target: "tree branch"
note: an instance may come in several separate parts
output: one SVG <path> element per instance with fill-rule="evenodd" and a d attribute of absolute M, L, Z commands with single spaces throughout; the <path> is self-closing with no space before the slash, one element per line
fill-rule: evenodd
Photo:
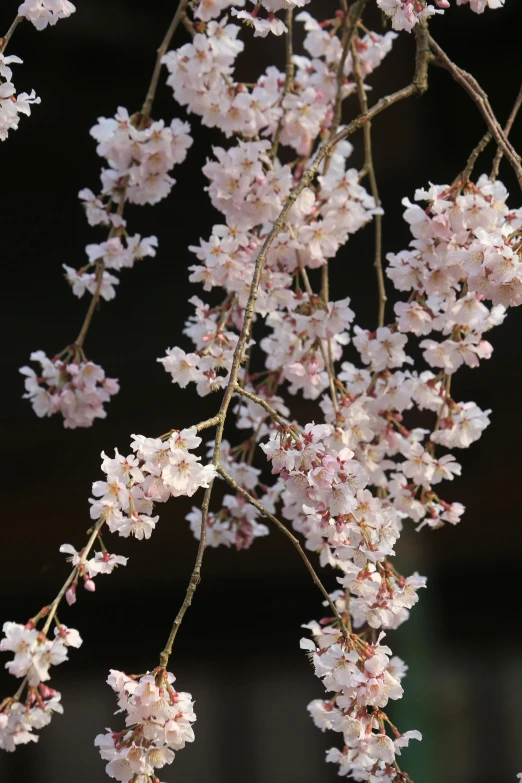
<path fill-rule="evenodd" d="M 4 37 L 0 39 L 0 54 L 3 54 L 14 32 L 19 24 L 24 20 L 24 16 L 17 16 Z"/>
<path fill-rule="evenodd" d="M 185 15 L 189 0 L 180 0 L 173 18 L 158 50 L 155 64 L 151 80 L 143 106 L 135 121 L 136 127 L 141 130 L 147 126 L 158 85 L 162 63 L 162 59 L 168 48 L 174 34 Z M 99 303 L 105 268 L 103 260 L 97 263 L 98 278 L 95 290 L 78 336 L 74 344 L 76 348 L 82 350 L 94 314 Z M 121 193 L 117 213 L 121 217 L 124 211 L 127 197 L 127 189 L 129 180 L 128 176 L 123 179 Z M 117 235 L 119 229 L 113 226 L 109 232 L 108 240 Z"/>
<path fill-rule="evenodd" d="M 387 300 L 382 262 L 382 215 L 374 215 L 375 229 L 375 245 L 374 266 L 376 271 L 378 287 L 378 327 L 384 326 L 385 316 L 385 305 Z M 373 161 L 371 130 L 371 122 L 367 122 L 363 129 L 365 159 L 364 167 L 369 179 L 371 191 L 376 207 L 380 207 L 380 199 Z M 353 67 L 361 113 L 367 113 L 368 105 L 363 76 L 356 47 L 352 41 L 352 49 Z"/>
<path fill-rule="evenodd" d="M 514 105 L 504 129 L 504 133 L 507 139 L 509 135 L 518 113 L 522 105 L 522 87 L 521 87 Z M 503 151 L 501 147 L 498 147 L 494 160 L 490 178 L 493 181 L 497 179 L 500 165 L 503 155 Z"/>
<path fill-rule="evenodd" d="M 291 542 L 297 550 L 312 578 L 314 582 L 324 596 L 338 621 L 344 637 L 348 637 L 348 632 L 342 618 L 301 546 L 300 542 L 284 524 L 266 509 L 251 495 L 236 482 L 226 471 L 220 464 L 217 467 L 218 472 L 233 489 L 240 494 L 264 516 L 276 525 L 281 531 Z"/>
<path fill-rule="evenodd" d="M 498 122 L 492 109 L 486 94 L 475 79 L 468 73 L 456 65 L 445 53 L 429 34 L 428 38 L 430 47 L 443 67 L 450 72 L 456 82 L 462 86 L 476 104 L 483 117 L 486 124 L 499 148 L 506 157 L 514 171 L 521 189 L 522 187 L 522 167 L 520 161 L 520 157 L 510 143 Z"/>

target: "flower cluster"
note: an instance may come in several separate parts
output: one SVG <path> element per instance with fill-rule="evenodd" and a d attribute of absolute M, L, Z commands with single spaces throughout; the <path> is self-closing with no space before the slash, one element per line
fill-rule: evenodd
<path fill-rule="evenodd" d="M 117 380 L 106 377 L 101 367 L 78 356 L 73 345 L 60 356 L 50 359 L 41 351 L 32 352 L 30 359 L 39 362 L 42 372 L 38 375 L 31 367 L 25 366 L 19 370 L 25 377 L 25 398 L 30 400 L 36 414 L 40 417 L 50 416 L 59 412 L 64 417 L 64 426 L 68 428 L 85 427 L 91 426 L 95 418 L 105 418 L 106 412 L 103 406 L 120 389 Z"/>
<path fill-rule="evenodd" d="M 40 103 L 40 98 L 37 98 L 33 89 L 30 94 L 24 92 L 17 95 L 15 87 L 11 80 L 12 76 L 11 64 L 21 64 L 22 60 L 14 55 L 6 56 L 0 53 L 0 141 L 6 140 L 8 135 L 9 130 L 16 130 L 19 124 L 20 114 L 30 115 L 31 111 L 30 107 L 34 104 Z"/>
<path fill-rule="evenodd" d="M 435 4 L 438 8 L 434 8 L 433 6 L 413 0 L 377 0 L 377 4 L 391 19 L 394 30 L 405 30 L 409 32 L 420 20 L 431 16 L 437 13 L 443 13 L 445 9 L 450 8 L 450 0 L 434 0 Z M 483 13 L 486 8 L 495 9 L 501 8 L 504 4 L 505 0 L 456 0 L 456 5 L 470 4 L 470 8 L 477 13 Z"/>
<path fill-rule="evenodd" d="M 459 185 L 431 186 L 428 191 L 418 189 L 414 199 L 430 202 L 427 211 L 405 199 L 403 203 L 407 208 L 404 214 L 414 238 L 410 245 L 413 250 L 387 255 L 390 262 L 389 276 L 398 290 L 415 292 L 416 300 L 410 309 L 415 309 L 421 300 L 429 301 L 423 334 L 433 330 L 441 331 L 455 340 L 454 332 L 465 332 L 469 350 L 460 349 L 465 361 L 472 366 L 479 364 L 465 354 L 475 353 L 480 358 L 487 358 L 489 351 L 487 345 L 481 347 L 480 334 L 503 320 L 504 307 L 522 304 L 522 265 L 521 260 L 522 210 L 511 210 L 506 206 L 507 191 L 500 181 L 492 182 L 483 174 L 475 184 L 467 182 L 462 190 Z M 483 303 L 483 299 L 490 299 L 496 307 L 490 312 Z M 463 279 L 470 294 L 466 296 L 459 295 Z"/>
<path fill-rule="evenodd" d="M 65 275 L 74 295 L 81 298 L 86 291 L 93 296 L 99 289 L 99 296 L 106 300 L 112 300 L 115 295 L 114 285 L 119 284 L 119 279 L 105 270 L 111 269 L 117 271 L 127 268 L 132 268 L 136 260 L 140 260 L 145 257 L 155 257 L 158 242 L 155 236 L 141 239 L 140 235 L 126 236 L 123 243 L 121 236 L 117 235 L 100 244 L 90 244 L 86 246 L 86 251 L 89 261 L 87 265 L 78 270 L 72 268 L 64 264 Z M 90 220 L 94 219 L 93 211 L 100 208 L 93 207 L 90 199 L 89 204 L 89 212 Z M 89 198 L 94 195 L 89 191 L 81 191 L 84 195 L 88 194 Z M 101 214 L 107 217 L 105 210 L 100 209 Z"/>
<path fill-rule="evenodd" d="M 408 618 L 408 610 L 418 601 L 417 590 L 425 585 L 426 579 L 416 574 L 405 579 L 390 564 L 388 558 L 395 554 L 394 547 L 402 529 L 401 516 L 389 500 L 375 497 L 365 488 L 371 475 L 354 456 L 354 451 L 344 446 L 342 429 L 327 425 L 306 425 L 304 433 L 298 434 L 294 431 L 285 437 L 276 432 L 267 443 L 261 445 L 272 465 L 272 471 L 282 478 L 280 487 L 284 515 L 305 538 L 307 548 L 319 552 L 324 565 L 329 564 L 344 572 L 339 582 L 354 595 L 350 609 L 356 628 L 366 623 L 372 628 L 395 628 Z"/>
<path fill-rule="evenodd" d="M 110 554 L 104 546 L 101 551 L 95 552 L 93 557 L 87 559 L 82 549 L 79 553 L 71 544 L 62 544 L 60 547 L 60 552 L 71 556 L 66 559 L 73 565 L 73 579 L 66 591 L 65 598 L 69 605 L 76 603 L 76 592 L 79 579 L 83 579 L 83 585 L 86 590 L 90 592 L 94 592 L 96 588 L 94 581 L 94 577 L 100 574 L 111 574 L 116 567 L 127 564 L 128 558 L 123 556 Z"/>
<path fill-rule="evenodd" d="M 251 0 L 255 7 L 252 11 L 238 11 L 234 7 L 230 13 L 242 21 L 248 26 L 254 28 L 254 37 L 265 37 L 270 33 L 279 36 L 288 31 L 287 28 L 280 18 L 275 16 L 275 12 L 279 11 L 284 8 L 291 9 L 305 5 L 311 0 L 261 0 L 261 3 L 256 0 Z M 264 10 L 267 15 L 266 17 L 260 16 L 260 10 Z M 245 3 L 237 3 L 236 1 L 235 5 L 242 5 Z"/>
<path fill-rule="evenodd" d="M 14 751 L 18 745 L 38 741 L 38 736 L 34 732 L 48 725 L 54 713 L 63 714 L 63 709 L 61 702 L 61 694 L 43 683 L 30 689 L 28 697 L 25 703 L 7 700 L 0 705 L 0 749 L 10 752 Z"/>
<path fill-rule="evenodd" d="M 348 775 L 356 781 L 393 783 L 397 778 L 395 758 L 411 739 L 423 739 L 419 731 L 399 732 L 383 710 L 389 701 L 401 698 L 403 694 L 401 683 L 407 668 L 401 659 L 391 656 L 390 648 L 381 644 L 383 632 L 375 643 L 371 644 L 352 634 L 344 638 L 334 626 L 310 622 L 309 627 L 315 640 L 301 639 L 301 647 L 309 652 L 317 675 L 322 681 L 327 691 L 334 692 L 334 696 L 327 700 L 315 700 L 309 704 L 308 709 L 316 726 L 323 731 L 330 730 L 343 734 L 344 749 L 333 748 L 327 752 L 326 761 L 339 764 L 339 775 Z M 394 740 L 387 734 L 386 723 L 392 728 Z"/>
<path fill-rule="evenodd" d="M 126 109 L 120 106 L 114 118 L 98 117 L 98 124 L 91 129 L 91 134 L 98 143 L 97 154 L 106 159 L 110 168 L 103 169 L 101 176 L 103 196 L 117 203 L 123 191 L 129 203 L 142 204 L 155 204 L 169 194 L 176 181 L 168 174 L 172 168 L 183 161 L 192 142 L 189 132 L 190 128 L 187 123 L 175 118 L 168 127 L 163 121 L 147 122 L 146 127 L 142 128 L 137 118 L 130 117 Z"/>
<path fill-rule="evenodd" d="M 43 30 L 49 25 L 55 25 L 58 20 L 69 17 L 76 9 L 74 5 L 68 0 L 25 0 L 18 8 L 18 15 L 30 21 L 35 26 L 37 30 Z"/>
<path fill-rule="evenodd" d="M 29 686 L 36 686 L 50 678 L 49 670 L 51 665 L 57 665 L 67 660 L 68 656 L 67 648 L 71 646 L 77 648 L 81 647 L 82 641 L 78 631 L 62 626 L 55 628 L 55 637 L 52 641 L 36 629 L 35 624 L 31 622 L 24 626 L 13 622 L 5 622 L 3 628 L 4 637 L 0 642 L 0 651 L 11 651 L 15 653 L 14 659 L 6 664 L 9 673 L 17 677 L 27 677 Z"/>
<path fill-rule="evenodd" d="M 15 654 L 13 659 L 5 665 L 11 674 L 19 678 L 25 678 L 22 687 L 27 683 L 27 694 L 24 702 L 13 699 L 7 699 L 0 703 L 0 748 L 9 751 L 14 751 L 17 745 L 38 741 L 38 736 L 33 732 L 48 725 L 54 712 L 63 713 L 60 701 L 62 695 L 44 683 L 50 679 L 50 667 L 68 660 L 68 647 L 80 648 L 82 640 L 77 630 L 56 624 L 54 639 L 48 639 L 45 633 L 37 629 L 35 619 L 24 625 L 12 622 L 4 623 L 3 630 L 4 636 L 0 641 L 0 651 L 9 651 Z"/>
<path fill-rule="evenodd" d="M 126 110 L 120 107 L 114 119 L 100 118 L 90 132 L 98 142 L 97 153 L 106 158 L 111 168 L 102 170 L 102 194 L 97 196 L 88 188 L 81 189 L 79 196 L 84 206 L 89 225 L 109 227 L 107 241 L 86 245 L 88 263 L 79 269 L 63 264 L 66 279 L 74 295 L 80 298 L 87 292 L 96 302 L 102 299 L 109 301 L 115 297 L 119 279 L 114 273 L 133 266 L 136 260 L 155 256 L 159 240 L 154 236 L 143 238 L 138 234 L 129 235 L 121 211 L 126 200 L 137 204 L 154 203 L 167 196 L 175 182 L 168 173 L 176 163 L 182 162 L 192 141 L 188 133 L 189 125 L 175 118 L 167 128 L 162 121 L 155 122 L 147 121 L 142 129 L 136 116 L 131 118 Z M 31 399 L 36 415 L 45 416 L 61 410 L 66 427 L 91 426 L 95 418 L 105 416 L 103 405 L 119 388 L 116 381 L 106 378 L 102 368 L 84 358 L 83 343 L 93 314 L 88 312 L 81 334 L 75 345 L 62 352 L 57 359 L 50 360 L 41 352 L 32 353 L 31 358 L 40 361 L 43 367 L 42 380 L 26 366 L 20 371 L 27 376 L 25 397 Z"/>
<path fill-rule="evenodd" d="M 234 62 L 244 48 L 243 42 L 238 40 L 239 26 L 229 23 L 227 17 L 219 21 L 210 20 L 202 32 L 196 34 L 193 41 L 167 53 L 162 60 L 170 73 L 167 83 L 172 87 L 176 101 L 201 118 L 204 125 L 219 128 L 228 136 L 236 133 L 248 138 L 261 134 L 274 137 L 281 122 L 281 142 L 295 148 L 299 154 L 309 155 L 314 141 L 322 129 L 330 127 L 333 116 L 332 105 L 337 93 L 337 73 L 342 57 L 342 45 L 339 38 L 318 22 L 308 12 L 302 12 L 295 19 L 303 23 L 307 32 L 304 46 L 310 57 L 294 56 L 296 69 L 291 91 L 285 90 L 285 75 L 272 65 L 251 86 L 234 80 Z M 389 51 L 396 34 L 391 31 L 384 36 L 371 32 L 356 41 L 363 71 L 367 76 L 379 65 Z M 353 60 L 350 54 L 344 61 L 343 74 L 348 82 L 341 89 L 343 98 L 355 90 L 355 82 L 349 80 L 353 72 Z M 283 24 L 276 18 L 271 24 Z M 256 16 L 258 31 L 261 20 Z M 240 11 L 237 16 L 249 14 Z"/>
<path fill-rule="evenodd" d="M 149 538 L 159 518 L 151 516 L 154 502 L 165 502 L 170 497 L 191 496 L 201 487 L 207 487 L 217 473 L 213 464 L 202 465 L 199 457 L 191 452 L 202 443 L 195 427 L 173 432 L 167 440 L 134 435 L 132 445 L 134 453 L 124 458 L 116 449 L 114 459 L 102 453 L 102 470 L 106 475 L 106 481 L 94 481 L 90 513 L 91 519 L 104 521 L 111 532 L 117 532 L 120 536 L 127 537 L 131 535 L 140 540 Z"/>
<path fill-rule="evenodd" d="M 118 708 L 125 713 L 126 729 L 116 733 L 109 729 L 107 734 L 99 734 L 94 741 L 103 760 L 108 761 L 106 768 L 107 774 L 118 781 L 139 781 L 143 783 L 156 779 L 154 771 L 174 762 L 175 751 L 183 749 L 186 743 L 194 741 L 194 732 L 191 724 L 196 720 L 191 694 L 177 691 L 173 688 L 174 675 L 163 670 L 140 677 L 130 677 L 121 672 L 112 670 L 107 682 L 118 696 Z"/>

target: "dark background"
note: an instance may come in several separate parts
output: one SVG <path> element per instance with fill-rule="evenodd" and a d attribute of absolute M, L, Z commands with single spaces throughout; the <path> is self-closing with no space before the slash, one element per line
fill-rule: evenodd
<path fill-rule="evenodd" d="M 126 213 L 131 231 L 159 236 L 159 254 L 122 273 L 116 301 L 102 304 L 87 339 L 87 355 L 121 380 L 122 390 L 108 406 L 108 418 L 87 430 L 65 431 L 58 416 L 39 421 L 22 397 L 23 381 L 17 370 L 37 348 L 52 356 L 76 337 L 88 302 L 70 295 L 60 265 L 82 266 L 86 243 L 104 239 L 103 230 L 88 228 L 76 195 L 82 186 L 97 190 L 100 165 L 89 130 L 98 116 L 113 116 L 118 104 L 137 111 L 146 92 L 156 51 L 176 5 L 166 0 L 79 0 L 76 15 L 41 33 L 25 22 L 18 28 L 7 53 L 21 55 L 25 65 L 13 66 L 18 91 L 34 88 L 43 101 L 0 148 L 3 348 L 2 362 L 4 481 L 0 567 L 1 620 L 25 621 L 53 597 L 68 572 L 58 546 L 65 541 L 81 548 L 87 526 L 90 483 L 100 477 L 100 450 L 127 452 L 131 432 L 152 435 L 187 425 L 215 412 L 218 397 L 201 400 L 173 385 L 155 358 L 175 343 L 185 345 L 179 331 L 191 311 L 186 299 L 201 290 L 187 282 L 188 245 L 208 236 L 216 217 L 203 191 L 201 166 L 212 144 L 226 141 L 191 118 L 195 143 L 186 162 L 174 171 L 178 182 L 169 198 L 154 207 L 130 207 Z M 520 630 L 520 342 L 522 310 L 512 310 L 506 323 L 491 334 L 495 355 L 477 371 L 460 370 L 454 383 L 455 397 L 493 408 L 492 423 L 479 442 L 456 456 L 464 464 L 464 476 L 444 488 L 448 499 L 464 502 L 468 510 L 460 526 L 417 534 L 409 527 L 401 539 L 397 562 L 406 574 L 416 569 L 430 577 L 409 622 L 387 640 L 410 667 L 403 700 L 391 709 L 402 729 L 421 729 L 425 740 L 404 753 L 402 765 L 418 783 L 511 783 L 522 766 L 520 701 L 522 696 L 522 636 Z M 289 542 L 274 532 L 247 551 L 209 550 L 205 556 L 203 580 L 179 634 L 171 663 L 181 690 L 190 690 L 196 701 L 196 744 L 185 749 L 161 778 L 186 783 L 325 783 L 336 779 L 336 767 L 324 764 L 324 748 L 338 743 L 338 735 L 322 736 L 307 716 L 306 704 L 323 690 L 298 646 L 302 623 L 322 615 L 321 599 Z M 1 782 L 93 783 L 107 779 L 92 739 L 107 726 L 119 727 L 112 692 L 104 682 L 110 667 L 137 673 L 154 667 L 185 589 L 197 548 L 184 519 L 191 502 L 181 499 L 159 508 L 160 524 L 148 543 L 111 538 L 112 549 L 131 558 L 127 567 L 98 580 L 95 596 L 80 590 L 76 607 L 59 612 L 61 621 L 79 629 L 86 642 L 53 672 L 53 684 L 62 692 L 65 714 L 43 730 L 40 742 L 0 757 Z M 429 182 L 451 183 L 484 131 L 478 110 L 445 72 L 433 68 L 428 95 L 392 108 L 374 122 L 375 160 L 384 208 L 385 249 L 398 252 L 409 240 L 399 200 Z M 522 70 L 519 39 L 522 9 L 518 0 L 507 0 L 505 9 L 476 16 L 466 5 L 432 21 L 432 34 L 456 61 L 475 75 L 487 92 L 501 121 L 505 121 L 520 85 Z M 333 266 L 333 285 L 350 295 L 361 326 L 374 327 L 377 303 L 372 264 L 373 232 L 366 227 L 343 248 Z M 370 102 L 410 81 L 414 38 L 402 32 L 384 65 L 371 79 Z M 257 40 L 239 60 L 241 77 L 249 81 L 275 59 L 282 65 L 282 39 Z M 163 83 L 152 115 L 166 119 L 184 115 Z M 19 1 L 3 0 L 0 26 L 7 30 Z M 520 206 L 520 193 L 506 164 L 500 171 L 512 193 L 511 205 Z M 335 3 L 316 0 L 309 9 L 325 17 Z M 2 696 L 13 693 L 18 683 L 1 673 Z M 382 24 L 371 2 L 368 23 L 379 32 Z M 361 139 L 355 136 L 354 166 L 361 164 Z M 520 122 L 513 131 L 514 146 L 522 147 Z M 493 149 L 476 168 L 488 172 Z M 345 120 L 355 115 L 355 102 L 347 102 Z M 180 28 L 174 45 L 188 37 Z M 307 412 L 297 401 L 297 415 Z"/>

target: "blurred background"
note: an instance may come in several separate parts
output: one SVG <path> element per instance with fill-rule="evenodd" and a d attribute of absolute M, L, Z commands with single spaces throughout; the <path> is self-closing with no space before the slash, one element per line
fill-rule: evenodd
<path fill-rule="evenodd" d="M 173 385 L 155 358 L 179 342 L 190 296 L 201 291 L 188 283 L 189 245 L 208 237 L 216 215 L 205 196 L 201 166 L 213 145 L 226 141 L 191 118 L 195 142 L 185 163 L 174 170 L 177 183 L 170 197 L 154 207 L 129 207 L 126 213 L 131 232 L 159 236 L 159 254 L 122 273 L 117 298 L 97 313 L 86 344 L 87 355 L 121 382 L 121 391 L 107 407 L 108 417 L 87 430 L 65 431 L 59 416 L 39 421 L 23 395 L 23 380 L 17 371 L 37 348 L 52 356 L 75 338 L 88 303 L 71 296 L 60 265 L 82 266 L 86 243 L 103 241 L 104 231 L 89 228 L 75 194 L 84 186 L 97 191 L 100 162 L 88 132 L 98 116 L 112 116 L 119 105 L 135 112 L 142 104 L 158 47 L 175 8 L 174 0 L 79 0 L 77 14 L 40 34 L 26 22 L 19 27 L 7 51 L 25 60 L 13 70 L 18 91 L 34 88 L 43 101 L 0 148 L 3 351 L 2 363 L 4 478 L 0 565 L 1 620 L 25 621 L 53 598 L 68 572 L 58 546 L 66 541 L 80 548 L 86 536 L 90 483 L 100 477 L 100 451 L 117 448 L 127 454 L 131 432 L 154 436 L 214 414 L 217 397 L 201 400 Z M 390 709 L 401 729 L 421 729 L 425 739 L 404 752 L 402 765 L 418 783 L 512 783 L 521 767 L 522 638 L 520 616 L 521 380 L 522 308 L 518 308 L 490 336 L 496 352 L 478 371 L 460 370 L 454 382 L 455 398 L 493 409 L 492 422 L 480 441 L 459 455 L 464 475 L 446 487 L 446 499 L 462 501 L 468 508 L 460 527 L 417 533 L 409 526 L 401 538 L 397 561 L 402 573 L 426 573 L 429 582 L 408 622 L 387 640 L 409 666 L 404 699 Z M 205 556 L 202 582 L 178 636 L 171 664 L 181 690 L 189 690 L 196 700 L 196 744 L 185 749 L 161 778 L 180 783 L 328 783 L 336 779 L 336 767 L 324 764 L 324 752 L 339 736 L 324 737 L 309 720 L 305 706 L 324 691 L 299 647 L 301 624 L 322 616 L 321 598 L 290 544 L 275 531 L 247 551 L 209 550 Z M 118 727 L 113 694 L 105 682 L 109 667 L 137 673 L 155 666 L 187 584 L 197 548 L 184 519 L 192 501 L 180 499 L 160 508 L 160 523 L 150 541 L 111 539 L 115 551 L 130 557 L 128 566 L 98 580 L 95 596 L 80 590 L 76 606 L 60 611 L 60 620 L 80 630 L 85 645 L 54 671 L 53 685 L 61 691 L 66 714 L 43 730 L 40 742 L 0 756 L 1 783 L 97 783 L 107 780 L 92 739 L 107 726 Z M 374 121 L 375 162 L 384 210 L 385 251 L 403 250 L 409 237 L 399 200 L 431 182 L 450 183 L 485 130 L 476 107 L 443 70 L 430 70 L 431 90 L 421 99 L 398 104 Z M 487 92 L 501 122 L 506 120 L 522 80 L 520 37 L 522 10 L 519 0 L 507 0 L 505 9 L 477 16 L 464 5 L 431 22 L 433 36 L 461 66 L 472 72 Z M 350 295 L 361 326 L 375 327 L 377 303 L 373 266 L 373 231 L 369 226 L 350 240 L 333 264 L 333 284 Z M 408 83 L 412 71 L 413 37 L 402 32 L 384 64 L 371 78 L 370 102 Z M 239 59 L 239 75 L 248 82 L 275 60 L 282 67 L 284 42 L 272 38 L 254 41 Z M 153 110 L 154 118 L 185 117 L 163 83 Z M 16 14 L 18 0 L 2 0 L 0 28 L 6 30 Z M 502 164 L 501 175 L 513 194 L 510 204 L 519 208 L 522 199 L 508 165 Z M 325 19 L 337 6 L 328 0 L 315 0 L 309 9 Z M 1 666 L 0 695 L 9 695 L 17 686 Z M 371 3 L 366 24 L 380 33 L 383 22 Z M 355 136 L 353 165 L 362 165 L 361 138 Z M 476 172 L 490 171 L 492 149 L 481 158 Z M 522 119 L 513 129 L 513 143 L 522 149 Z M 296 415 L 307 420 L 307 407 L 295 400 Z M 346 103 L 345 120 L 355 115 L 355 103 Z M 178 46 L 188 35 L 180 28 L 173 43 Z M 327 587 L 335 588 L 334 576 L 327 574 Z"/>

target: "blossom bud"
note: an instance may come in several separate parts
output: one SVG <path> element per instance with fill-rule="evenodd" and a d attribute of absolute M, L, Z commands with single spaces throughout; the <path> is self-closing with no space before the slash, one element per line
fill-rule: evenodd
<path fill-rule="evenodd" d="M 73 605 L 76 601 L 76 582 L 73 582 L 71 586 L 67 589 L 65 596 L 67 602 L 69 606 Z"/>
<path fill-rule="evenodd" d="M 93 580 L 84 576 L 84 588 L 88 591 L 90 592 L 94 592 L 96 588 L 95 584 Z"/>

